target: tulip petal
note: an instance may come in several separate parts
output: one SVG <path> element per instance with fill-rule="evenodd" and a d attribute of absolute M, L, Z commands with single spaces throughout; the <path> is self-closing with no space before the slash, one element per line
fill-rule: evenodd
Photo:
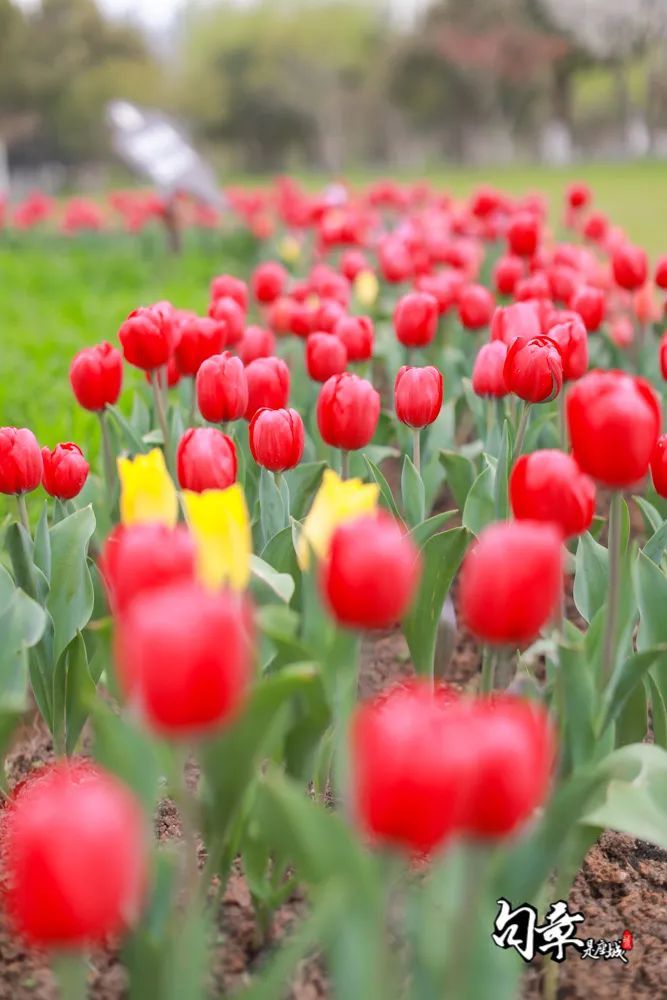
<path fill-rule="evenodd" d="M 307 569 L 310 561 L 310 549 L 320 560 L 326 556 L 331 538 L 335 530 L 339 525 L 364 514 L 372 513 L 376 510 L 379 496 L 379 487 L 375 484 L 365 484 L 359 479 L 342 480 L 333 470 L 328 469 L 324 473 L 323 479 L 310 511 L 304 523 L 298 547 L 297 557 L 301 569 Z"/>
<path fill-rule="evenodd" d="M 178 517 L 178 500 L 176 490 L 167 470 L 163 454 L 160 449 L 154 449 L 146 455 L 138 455 L 133 459 L 119 457 L 117 461 L 118 471 L 121 486 L 120 509 L 122 523 L 127 526 L 143 523 L 161 523 L 174 528 Z"/>
<path fill-rule="evenodd" d="M 244 492 L 238 483 L 225 490 L 209 490 L 199 493 L 183 491 L 183 501 L 188 522 L 197 546 L 198 574 L 203 584 L 213 590 L 226 585 L 240 592 L 247 587 L 250 576 L 250 557 L 252 553 L 252 543 L 250 523 Z"/>

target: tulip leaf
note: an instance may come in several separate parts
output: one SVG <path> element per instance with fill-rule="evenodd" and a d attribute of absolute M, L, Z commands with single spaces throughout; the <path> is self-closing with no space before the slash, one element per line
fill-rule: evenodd
<path fill-rule="evenodd" d="M 434 535 L 426 543 L 422 551 L 423 566 L 421 580 L 417 596 L 410 611 L 403 622 L 403 629 L 416 671 L 421 674 L 431 675 L 433 669 L 438 625 L 446 597 L 470 540 L 470 531 L 462 527 Z"/>
<path fill-rule="evenodd" d="M 15 582 L 29 597 L 43 604 L 49 589 L 49 584 L 42 571 L 34 564 L 33 545 L 30 536 L 22 524 L 13 521 L 6 530 L 5 543 L 10 558 Z"/>
<path fill-rule="evenodd" d="M 457 510 L 450 510 L 434 515 L 413 528 L 410 532 L 410 536 L 418 547 L 422 548 L 430 538 L 439 533 L 444 527 L 458 512 Z"/>
<path fill-rule="evenodd" d="M 646 543 L 643 548 L 644 555 L 659 566 L 664 553 L 667 548 L 667 520 L 661 524 L 661 525 L 653 534 Z"/>
<path fill-rule="evenodd" d="M 650 672 L 644 676 L 644 685 L 651 705 L 652 723 L 655 744 L 667 750 L 667 706 L 660 687 Z"/>
<path fill-rule="evenodd" d="M 326 462 L 311 462 L 300 464 L 284 475 L 289 487 L 289 494 L 291 499 L 290 508 L 290 515 L 300 521 L 305 515 L 309 507 L 312 496 L 319 487 L 324 471 L 327 467 Z"/>
<path fill-rule="evenodd" d="M 575 770 L 595 756 L 596 740 L 594 717 L 596 702 L 596 687 L 594 667 L 587 656 L 584 648 L 560 644 L 558 652 L 558 669 L 556 675 L 557 690 L 558 716 L 561 729 L 560 741 L 565 759 L 564 764 L 568 771 Z"/>
<path fill-rule="evenodd" d="M 604 692 L 600 712 L 600 720 L 597 732 L 602 733 L 610 724 L 616 720 L 635 691 L 639 690 L 643 699 L 644 696 L 643 678 L 659 659 L 663 664 L 667 662 L 667 646 L 650 649 L 634 654 L 619 664 Z M 645 735 L 647 720 L 646 707 L 644 699 L 644 730 L 640 735 L 639 740 Z"/>
<path fill-rule="evenodd" d="M 643 497 L 635 495 L 633 499 L 640 509 L 644 518 L 647 529 L 653 532 L 657 532 L 662 527 L 664 520 L 659 511 L 648 501 Z"/>
<path fill-rule="evenodd" d="M 391 512 L 401 525 L 404 523 L 400 512 L 396 503 L 390 486 L 385 477 L 377 465 L 375 465 L 365 453 L 363 456 L 371 476 L 378 486 L 380 490 L 380 498 L 385 508 Z"/>
<path fill-rule="evenodd" d="M 94 702 L 96 687 L 90 672 L 85 641 L 79 632 L 65 652 L 66 662 L 66 679 L 64 709 L 65 749 L 68 754 L 73 753 L 82 730 Z"/>
<path fill-rule="evenodd" d="M 496 469 L 488 463 L 472 484 L 463 509 L 462 521 L 465 528 L 477 537 L 488 524 L 495 520 L 495 487 Z"/>
<path fill-rule="evenodd" d="M 401 484 L 403 506 L 407 522 L 412 528 L 423 522 L 425 518 L 425 490 L 421 476 L 410 457 L 405 455 L 402 471 Z"/>
<path fill-rule="evenodd" d="M 576 568 L 573 595 L 577 609 L 584 619 L 589 623 L 604 604 L 607 596 L 608 580 L 608 554 L 607 549 L 595 540 L 589 532 L 580 537 L 577 548 L 576 557 Z"/>
<path fill-rule="evenodd" d="M 623 747 L 606 757 L 599 765 L 598 774 L 601 786 L 596 801 L 580 822 L 601 829 L 610 828 L 622 833 L 648 841 L 667 850 L 667 751 L 652 744 L 641 743 Z"/>
<path fill-rule="evenodd" d="M 494 497 L 495 515 L 497 520 L 506 520 L 509 516 L 509 499 L 508 482 L 512 464 L 512 436 L 509 421 L 505 420 L 503 427 L 501 442 L 496 471 Z"/>
<path fill-rule="evenodd" d="M 446 480 L 459 510 L 463 511 L 467 498 L 476 476 L 475 468 L 471 460 L 458 452 L 446 451 L 440 451 L 440 461 L 446 471 Z"/>
<path fill-rule="evenodd" d="M 52 560 L 52 578 L 54 582 L 47 599 L 47 607 L 54 624 L 54 640 L 53 657 L 56 662 L 78 631 L 82 631 L 90 619 L 94 603 L 93 585 L 87 562 L 88 545 L 95 529 L 95 517 L 91 506 L 87 506 L 71 515 L 50 529 Z"/>
<path fill-rule="evenodd" d="M 165 772 L 166 765 L 159 755 L 160 744 L 132 720 L 114 713 L 97 698 L 92 709 L 93 747 L 94 758 L 106 769 L 117 776 L 131 788 L 142 802 L 147 812 L 151 813 L 156 805 L 160 791 L 160 778 Z"/>
<path fill-rule="evenodd" d="M 48 519 L 48 503 L 45 502 L 43 506 L 39 521 L 35 533 L 33 555 L 34 564 L 43 574 L 46 580 L 50 582 L 51 576 L 51 550 Z"/>
<path fill-rule="evenodd" d="M 16 587 L 6 601 L 9 575 L 3 568 L 0 577 L 3 597 L 0 609 L 0 635 L 3 639 L 0 643 L 0 704 L 3 710 L 14 712 L 23 711 L 27 705 L 28 649 L 35 646 L 39 641 L 46 625 L 47 617 L 43 609 L 22 590 Z"/>
<path fill-rule="evenodd" d="M 667 643 L 667 615 L 664 611 L 667 607 L 667 578 L 660 568 L 641 550 L 636 565 L 637 593 L 640 615 L 640 625 L 637 641 L 637 649 L 644 650 Z"/>
<path fill-rule="evenodd" d="M 263 540 L 265 546 L 277 534 L 285 528 L 289 522 L 289 494 L 286 482 L 281 476 L 279 484 L 273 473 L 262 466 L 260 474 L 259 491 L 260 519 Z"/>
<path fill-rule="evenodd" d="M 118 427 L 124 436 L 127 446 L 131 453 L 136 454 L 144 453 L 151 447 L 151 443 L 146 441 L 137 433 L 132 425 L 115 405 L 107 405 L 106 409 L 113 417 Z"/>
<path fill-rule="evenodd" d="M 295 583 L 292 577 L 286 573 L 279 573 L 270 565 L 258 556 L 252 555 L 250 558 L 251 572 L 254 579 L 267 587 L 285 603 L 289 603 L 294 593 Z"/>

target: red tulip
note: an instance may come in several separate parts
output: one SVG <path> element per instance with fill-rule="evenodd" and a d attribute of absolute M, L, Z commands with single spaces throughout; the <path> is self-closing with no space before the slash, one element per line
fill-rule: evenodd
<path fill-rule="evenodd" d="M 320 332 L 333 333 L 339 321 L 347 315 L 345 309 L 338 301 L 331 299 L 327 299 L 319 303 L 312 316 L 313 324 L 313 332 Z"/>
<path fill-rule="evenodd" d="M 538 310 L 533 302 L 523 302 L 504 307 L 497 307 L 493 315 L 491 325 L 491 341 L 501 341 L 508 346 L 517 338 L 531 339 L 541 335 L 541 326 Z"/>
<path fill-rule="evenodd" d="M 259 358 L 269 357 L 275 354 L 276 341 L 274 333 L 270 330 L 255 325 L 247 326 L 242 339 L 236 348 L 242 361 L 246 365 Z"/>
<path fill-rule="evenodd" d="M 226 326 L 222 323 L 207 317 L 200 317 L 193 314 L 182 321 L 178 328 L 179 337 L 174 352 L 176 364 L 181 374 L 185 376 L 192 376 L 196 375 L 203 362 L 212 356 L 220 353 L 224 347 Z"/>
<path fill-rule="evenodd" d="M 397 338 L 405 347 L 422 347 L 432 342 L 437 331 L 439 315 L 438 300 L 427 292 L 412 292 L 399 299 L 394 314 L 393 321 Z"/>
<path fill-rule="evenodd" d="M 571 298 L 569 304 L 570 308 L 580 315 L 588 331 L 593 332 L 597 331 L 602 324 L 605 314 L 605 296 L 601 289 L 589 286 L 581 286 Z"/>
<path fill-rule="evenodd" d="M 667 291 L 667 256 L 663 256 L 659 260 L 656 266 L 655 273 L 655 284 L 660 288 Z"/>
<path fill-rule="evenodd" d="M 334 331 L 335 335 L 339 338 L 346 348 L 348 362 L 369 360 L 373 353 L 374 331 L 372 320 L 365 316 L 345 316 L 337 322 Z"/>
<path fill-rule="evenodd" d="M 661 339 L 659 349 L 659 360 L 660 368 L 663 379 L 667 380 L 667 332 L 665 332 Z"/>
<path fill-rule="evenodd" d="M 360 517 L 340 525 L 334 533 L 326 560 L 322 568 L 321 587 L 331 612 L 339 623 L 350 628 L 387 628 L 396 624 L 407 611 L 415 595 L 420 576 L 420 562 L 419 553 L 413 541 L 399 526 L 392 516 L 380 510 L 376 515 Z"/>
<path fill-rule="evenodd" d="M 564 264 L 552 264 L 546 271 L 546 276 L 549 283 L 550 297 L 555 301 L 568 305 L 579 284 L 579 275 L 577 271 L 574 267 Z"/>
<path fill-rule="evenodd" d="M 242 339 L 245 328 L 245 313 L 236 300 L 229 297 L 213 300 L 209 308 L 209 316 L 223 327 L 223 346 L 234 346 Z"/>
<path fill-rule="evenodd" d="M 2 427 L 0 431 L 0 493 L 15 494 L 33 491 L 41 484 L 43 471 L 43 460 L 39 445 L 32 431 L 26 428 Z"/>
<path fill-rule="evenodd" d="M 518 213 L 511 219 L 507 231 L 507 238 L 510 251 L 513 255 L 521 257 L 533 257 L 538 247 L 540 239 L 540 222 L 533 212 L 522 211 Z"/>
<path fill-rule="evenodd" d="M 495 305 L 493 297 L 486 287 L 476 284 L 464 286 L 460 293 L 458 305 L 459 318 L 464 328 L 471 330 L 478 330 L 488 326 L 493 314 Z"/>
<path fill-rule="evenodd" d="M 650 465 L 653 484 L 656 491 L 661 497 L 667 498 L 667 435 L 663 434 L 657 440 L 651 459 Z"/>
<path fill-rule="evenodd" d="M 86 481 L 89 470 L 89 464 L 85 459 L 81 450 L 76 444 L 70 443 L 58 444 L 52 452 L 47 448 L 42 449 L 43 474 L 42 481 L 45 490 L 52 496 L 64 501 L 72 499 L 80 493 Z"/>
<path fill-rule="evenodd" d="M 555 734 L 546 711 L 541 705 L 507 695 L 484 699 L 479 699 L 468 706 L 469 722 L 468 745 L 472 746 L 473 763 L 468 774 L 468 803 L 461 823 L 468 837 L 488 839 L 509 835 L 529 818 L 547 797 L 555 760 Z"/>
<path fill-rule="evenodd" d="M 322 387 L 317 404 L 317 418 L 319 430 L 324 441 L 331 446 L 347 450 L 354 450 L 367 446 L 376 431 L 380 410 L 380 396 L 369 382 L 351 373 L 345 372 L 331 377 Z"/>
<path fill-rule="evenodd" d="M 67 760 L 44 768 L 26 781 L 5 808 L 0 823 L 0 854 L 3 858 L 5 902 L 16 930 L 33 945 L 52 948 L 77 948 L 92 944 L 103 944 L 108 935 L 114 935 L 136 920 L 144 897 L 148 871 L 148 833 L 139 803 L 124 785 L 92 764 Z"/>
<path fill-rule="evenodd" d="M 240 308 L 244 313 L 247 311 L 248 303 L 248 287 L 245 281 L 230 275 L 223 274 L 215 277 L 211 283 L 210 295 L 213 301 L 223 298 L 230 298 L 236 301 Z"/>
<path fill-rule="evenodd" d="M 286 407 L 288 402 L 290 389 L 290 374 L 288 366 L 282 359 L 275 357 L 260 358 L 250 363 L 245 370 L 248 388 L 248 402 L 245 413 L 245 419 L 250 421 L 257 411 L 264 407 L 271 409 L 281 409 Z"/>
<path fill-rule="evenodd" d="M 508 350 L 503 373 L 508 390 L 527 402 L 534 403 L 547 402 L 555 398 L 562 389 L 563 377 L 563 366 L 560 351 L 555 342 L 548 337 L 541 336 L 526 340 L 522 338 L 514 340 Z"/>
<path fill-rule="evenodd" d="M 75 355 L 70 366 L 70 382 L 77 401 L 84 408 L 93 411 L 103 410 L 106 405 L 116 404 L 120 394 L 123 374 L 121 353 L 107 341 L 82 350 Z"/>
<path fill-rule="evenodd" d="M 225 490 L 236 481 L 237 469 L 237 459 L 234 441 L 216 428 L 210 427 L 188 429 L 180 440 L 176 454 L 178 480 L 181 488 L 199 493 L 211 489 Z"/>
<path fill-rule="evenodd" d="M 433 423 L 437 418 L 441 410 L 443 398 L 443 376 L 437 368 L 428 366 L 422 368 L 402 366 L 397 373 L 394 386 L 394 400 L 397 417 L 402 422 L 414 428 L 422 428 Z"/>
<path fill-rule="evenodd" d="M 474 364 L 472 376 L 472 386 L 475 393 L 480 396 L 502 398 L 509 393 L 505 382 L 504 367 L 507 356 L 507 348 L 504 342 L 500 340 L 494 340 L 480 348 Z"/>
<path fill-rule="evenodd" d="M 118 334 L 126 361 L 136 367 L 151 372 L 167 364 L 174 348 L 176 337 L 176 317 L 173 307 L 168 303 L 163 302 L 147 307 L 142 307 L 131 313 L 121 326 Z"/>
<path fill-rule="evenodd" d="M 524 276 L 525 270 L 524 263 L 521 257 L 509 255 L 500 258 L 496 263 L 493 270 L 493 278 L 495 287 L 498 292 L 503 295 L 513 295 L 518 281 Z"/>
<path fill-rule="evenodd" d="M 193 580 L 195 575 L 195 550 L 193 540 L 187 528 L 181 525 L 171 529 L 160 523 L 146 523 L 129 526 L 117 525 L 105 541 L 99 565 L 112 611 L 116 614 L 124 612 L 138 595 L 172 583 Z"/>
<path fill-rule="evenodd" d="M 589 529 L 595 512 L 596 492 L 593 480 L 581 471 L 574 458 L 558 450 L 540 450 L 528 455 L 521 456 L 515 464 L 510 477 L 509 490 L 513 515 L 519 520 L 545 521 L 559 526 L 565 538 L 580 535 Z"/>
<path fill-rule="evenodd" d="M 295 409 L 260 409 L 255 414 L 249 426 L 249 442 L 251 453 L 258 464 L 276 473 L 283 472 L 294 467 L 300 462 L 303 455 L 305 435 L 303 421 Z"/>
<path fill-rule="evenodd" d="M 518 281 L 515 290 L 514 295 L 517 302 L 527 302 L 531 300 L 548 300 L 551 296 L 551 287 L 548 278 L 542 271 L 538 271 Z"/>
<path fill-rule="evenodd" d="M 348 357 L 345 345 L 337 335 L 324 332 L 313 332 L 306 340 L 305 358 L 307 371 L 312 380 L 319 382 L 325 382 L 333 375 L 341 373 L 346 369 Z"/>
<path fill-rule="evenodd" d="M 648 262 L 646 253 L 642 248 L 626 243 L 615 247 L 612 254 L 612 266 L 614 278 L 618 286 L 629 291 L 636 291 L 646 283 L 648 275 Z"/>
<path fill-rule="evenodd" d="M 583 232 L 585 237 L 594 242 L 601 244 L 605 241 L 609 230 L 609 222 L 605 215 L 598 212 L 590 214 L 585 223 Z"/>
<path fill-rule="evenodd" d="M 550 327 L 548 334 L 548 338 L 554 341 L 559 347 L 562 361 L 563 377 L 565 381 L 578 379 L 587 371 L 589 362 L 587 330 L 579 315 Z"/>
<path fill-rule="evenodd" d="M 573 209 L 580 209 L 587 206 L 591 202 L 592 198 L 591 190 L 585 182 L 574 182 L 568 186 L 566 194 L 568 205 Z"/>
<path fill-rule="evenodd" d="M 354 282 L 359 273 L 371 269 L 367 259 L 363 253 L 355 248 L 344 252 L 341 257 L 340 264 L 340 268 L 341 272 L 350 282 Z"/>
<path fill-rule="evenodd" d="M 646 380 L 618 371 L 596 371 L 589 373 L 569 390 L 566 402 L 569 433 L 573 454 L 581 468 L 595 479 L 612 488 L 621 488 L 633 485 L 646 475 L 661 425 L 661 408 L 657 395 Z"/>
<path fill-rule="evenodd" d="M 277 335 L 281 336 L 291 332 L 292 320 L 294 309 L 296 304 L 292 298 L 285 296 L 281 296 L 268 306 L 267 313 L 267 321 L 270 327 Z"/>
<path fill-rule="evenodd" d="M 259 303 L 266 304 L 272 303 L 282 295 L 288 278 L 285 268 L 277 262 L 269 261 L 258 266 L 255 270 L 252 277 L 252 288 L 254 297 Z"/>
<path fill-rule="evenodd" d="M 563 582 L 562 535 L 558 528 L 550 524 L 523 520 L 494 524 L 484 529 L 465 559 L 461 577 L 461 607 L 464 620 L 475 635 L 486 643 L 520 646 L 533 640 L 555 612 L 559 604 Z"/>
<path fill-rule="evenodd" d="M 430 853 L 440 847 L 459 830 L 466 803 L 468 774 L 473 766 L 466 716 L 453 710 L 456 696 L 443 689 L 434 693 L 425 681 L 414 681 L 404 686 L 397 685 L 356 709 L 350 732 L 350 753 L 352 808 L 356 822 L 369 836 L 413 853 Z"/>
<path fill-rule="evenodd" d="M 196 389 L 199 410 L 204 418 L 213 423 L 221 423 L 240 419 L 245 413 L 248 403 L 248 383 L 242 360 L 225 352 L 208 359 L 202 364 L 197 374 Z"/>
<path fill-rule="evenodd" d="M 248 616 L 237 595 L 224 591 L 210 592 L 192 581 L 163 587 L 138 596 L 120 620 L 116 640 L 116 655 L 121 683 L 128 699 L 135 704 L 149 726 L 167 736 L 187 738 L 233 721 L 245 701 L 251 678 L 251 634 L 248 627 Z"/>

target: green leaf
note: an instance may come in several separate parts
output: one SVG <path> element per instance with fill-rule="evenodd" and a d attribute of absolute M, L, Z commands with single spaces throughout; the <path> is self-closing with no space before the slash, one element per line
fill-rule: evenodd
<path fill-rule="evenodd" d="M 260 517 L 264 546 L 288 524 L 289 512 L 289 497 L 277 484 L 273 473 L 262 466 L 260 474 L 259 491 Z M 286 492 L 287 487 L 285 482 L 284 487 Z"/>
<path fill-rule="evenodd" d="M 660 688 L 651 673 L 644 676 L 644 685 L 651 705 L 653 733 L 656 745 L 660 746 L 664 749 L 667 749 L 667 707 Z"/>
<path fill-rule="evenodd" d="M 40 569 L 34 565 L 33 556 L 33 543 L 26 529 L 19 522 L 12 522 L 7 529 L 5 537 L 5 543 L 11 562 L 15 583 L 33 599 L 43 603 L 49 588 L 48 582 Z"/>
<path fill-rule="evenodd" d="M 667 645 L 637 653 L 622 662 L 614 673 L 604 692 L 597 731 L 601 734 L 610 724 L 616 720 L 636 688 L 640 689 L 643 695 L 642 679 L 658 659 L 662 658 L 663 662 L 667 662 Z M 644 709 L 644 731 L 639 738 L 644 737 L 646 725 L 646 713 Z"/>
<path fill-rule="evenodd" d="M 421 581 L 416 599 L 409 613 L 403 621 L 403 629 L 415 668 L 420 674 L 430 674 L 433 669 L 438 623 L 446 597 L 470 540 L 470 532 L 462 527 L 437 534 L 428 540 L 422 551 L 423 564 Z"/>
<path fill-rule="evenodd" d="M 39 605 L 20 589 L 16 587 L 0 613 L 0 703 L 3 710 L 14 712 L 23 711 L 27 704 L 28 658 L 27 650 L 38 643 L 44 631 L 47 618 L 45 612 Z"/>
<path fill-rule="evenodd" d="M 496 508 L 495 501 L 495 484 L 496 472 L 492 465 L 487 464 L 483 470 L 476 478 L 468 494 L 463 511 L 462 521 L 465 528 L 477 537 L 488 524 L 494 521 Z"/>
<path fill-rule="evenodd" d="M 48 595 L 47 607 L 54 624 L 54 643 L 53 656 L 56 661 L 78 632 L 84 628 L 91 616 L 94 600 L 93 586 L 87 563 L 88 546 L 95 529 L 95 517 L 91 506 L 87 506 L 71 515 L 50 529 L 52 560 L 52 579 L 54 583 Z"/>
<path fill-rule="evenodd" d="M 651 537 L 646 543 L 642 550 L 646 557 L 659 566 L 666 548 L 667 550 L 667 520 L 661 526 Z"/>
<path fill-rule="evenodd" d="M 556 686 L 558 701 L 558 711 L 557 715 L 561 729 L 560 740 L 566 759 L 568 771 L 575 769 L 591 760 L 595 756 L 596 738 L 594 723 L 596 704 L 596 682 L 594 672 L 595 665 L 586 654 L 585 649 L 560 644 L 558 651 L 558 665 L 556 677 Z"/>
<path fill-rule="evenodd" d="M 151 446 L 150 442 L 146 443 L 118 408 L 113 405 L 107 405 L 106 409 L 113 417 L 118 427 L 124 436 L 127 446 L 132 453 L 137 454 L 145 453 Z"/>
<path fill-rule="evenodd" d="M 495 516 L 497 520 L 506 520 L 509 516 L 509 497 L 508 482 L 512 464 L 512 449 L 511 428 L 508 420 L 504 421 L 501 443 L 496 472 L 494 496 Z"/>
<path fill-rule="evenodd" d="M 327 467 L 326 462 L 312 462 L 301 464 L 284 475 L 288 484 L 291 501 L 290 506 L 290 515 L 300 521 L 305 515 L 310 505 L 311 498 L 319 487 L 324 471 Z"/>
<path fill-rule="evenodd" d="M 402 468 L 401 485 L 403 506 L 407 522 L 412 528 L 421 523 L 425 520 L 425 494 L 424 485 L 419 472 L 408 455 L 406 454 Z"/>
<path fill-rule="evenodd" d="M 667 578 L 660 568 L 641 550 L 636 565 L 636 576 L 637 596 L 640 614 L 640 625 L 637 641 L 637 647 L 640 651 L 667 644 Z"/>
<path fill-rule="evenodd" d="M 457 452 L 447 451 L 440 451 L 440 460 L 445 470 L 448 484 L 459 510 L 464 510 L 467 498 L 476 476 L 474 465 L 468 458 Z"/>
<path fill-rule="evenodd" d="M 82 636 L 79 632 L 65 652 L 67 658 L 66 669 L 66 682 L 64 708 L 65 748 L 68 754 L 73 753 L 84 725 L 94 703 L 96 687 L 89 670 L 86 645 Z"/>
<path fill-rule="evenodd" d="M 449 510 L 432 516 L 415 527 L 410 532 L 410 536 L 418 547 L 422 548 L 430 538 L 439 533 L 444 527 L 458 512 L 457 510 Z"/>
<path fill-rule="evenodd" d="M 146 732 L 129 719 L 117 716 L 97 698 L 91 712 L 94 737 L 93 746 L 93 756 L 100 764 L 127 784 L 139 797 L 148 813 L 152 813 L 160 793 L 160 778 L 165 772 L 165 765 L 158 752 L 159 744 Z"/>
<path fill-rule="evenodd" d="M 648 531 L 656 532 L 661 528 L 664 519 L 658 510 L 644 498 L 640 496 L 633 496 L 633 499 L 640 509 L 643 515 Z"/>
<path fill-rule="evenodd" d="M 294 593 L 295 585 L 293 578 L 289 574 L 276 572 L 274 568 L 258 556 L 252 555 L 250 561 L 253 578 L 271 591 L 283 601 L 289 603 Z"/>
<path fill-rule="evenodd" d="M 576 554 L 576 566 L 573 595 L 577 609 L 584 619 L 589 623 L 604 604 L 607 596 L 608 580 L 608 553 L 606 548 L 593 539 L 589 532 L 580 537 Z"/>
<path fill-rule="evenodd" d="M 637 744 L 618 749 L 601 762 L 598 773 L 603 782 L 603 787 L 596 803 L 586 814 L 581 823 L 604 829 L 609 828 L 653 843 L 665 850 L 667 846 L 667 751 L 652 744 Z"/>
<path fill-rule="evenodd" d="M 48 504 L 46 501 L 43 506 L 39 521 L 35 533 L 33 555 L 34 563 L 41 571 L 48 582 L 51 578 L 51 551 L 48 518 Z"/>
<path fill-rule="evenodd" d="M 381 500 L 386 509 L 391 512 L 400 524 L 404 524 L 403 518 L 394 499 L 392 491 L 386 479 L 380 469 L 364 454 L 364 458 L 370 474 L 373 479 L 379 487 Z"/>

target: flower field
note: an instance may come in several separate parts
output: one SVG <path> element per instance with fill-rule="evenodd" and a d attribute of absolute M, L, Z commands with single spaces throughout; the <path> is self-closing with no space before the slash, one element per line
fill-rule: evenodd
<path fill-rule="evenodd" d="M 116 193 L 102 206 L 76 198 L 61 206 L 35 195 L 7 214 L 0 259 L 6 264 L 6 377 L 1 396 L 0 491 L 4 494 L 0 567 L 0 997 L 335 997 L 344 1000 L 659 995 L 665 983 L 664 874 L 667 845 L 667 435 L 663 434 L 667 260 L 645 250 L 601 207 L 589 183 L 570 183 L 555 200 L 484 185 L 457 199 L 429 183 L 376 182 L 356 191 L 339 184 L 314 193 L 286 178 L 265 189 L 231 188 L 220 216 L 179 205 L 183 255 L 169 256 L 161 230 L 165 207 L 152 194 Z M 28 390 L 20 372 L 26 355 L 34 360 Z"/>

